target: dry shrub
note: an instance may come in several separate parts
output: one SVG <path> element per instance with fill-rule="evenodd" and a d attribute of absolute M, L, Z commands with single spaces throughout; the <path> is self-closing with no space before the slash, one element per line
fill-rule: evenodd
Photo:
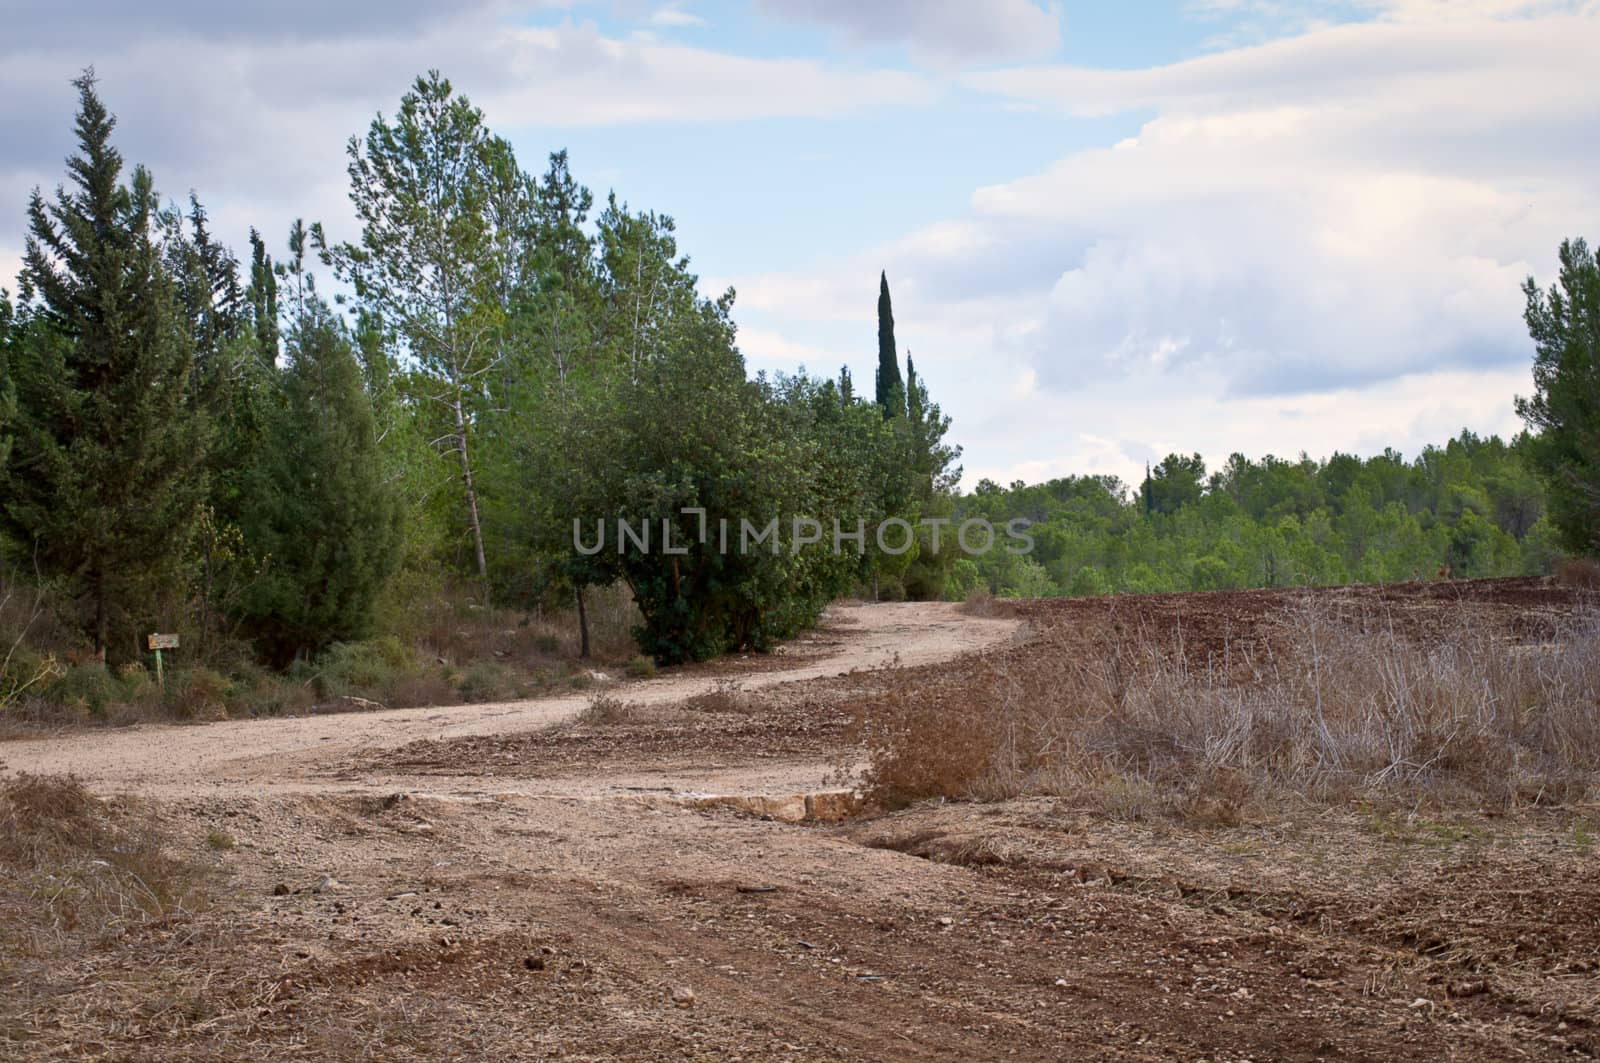
<path fill-rule="evenodd" d="M 759 706 L 755 698 L 733 681 L 721 680 L 710 691 L 685 699 L 678 704 L 681 709 L 691 712 L 725 715 L 751 715 L 758 711 Z"/>
<path fill-rule="evenodd" d="M 981 586 L 970 591 L 960 607 L 960 611 L 968 615 L 980 617 L 992 617 L 995 613 L 995 600 L 993 594 L 987 586 Z"/>
<path fill-rule="evenodd" d="M 869 754 L 868 789 L 889 807 L 930 796 L 1001 798 L 1035 793 L 1074 796 L 1125 814 L 1163 813 L 1223 825 L 1246 818 L 1257 803 L 1292 793 L 1325 802 L 1359 794 L 1409 794 L 1448 803 L 1549 803 L 1575 800 L 1589 790 L 1600 768 L 1600 617 L 1574 618 L 1552 643 L 1518 644 L 1466 626 L 1425 644 L 1408 640 L 1373 618 L 1343 618 L 1310 603 L 1290 614 L 1277 638 L 1194 660 L 1181 644 L 1164 645 L 1138 633 L 1109 636 L 1090 657 L 1051 653 L 1047 641 L 935 686 L 894 691 L 863 711 L 858 727 Z"/>
<path fill-rule="evenodd" d="M 614 695 L 601 693 L 592 698 L 587 706 L 574 718 L 577 723 L 592 726 L 618 725 L 639 722 L 648 715 L 648 711 L 644 706 L 624 701 Z"/>
<path fill-rule="evenodd" d="M 1567 586 L 1589 591 L 1600 592 L 1600 561 L 1588 558 L 1569 558 L 1558 563 L 1555 567 L 1554 574 L 1558 583 Z"/>
<path fill-rule="evenodd" d="M 74 778 L 23 775 L 0 784 L 0 943 L 0 971 L 16 962 L 95 942 L 130 926 L 166 919 L 196 908 L 205 898 L 206 873 L 200 867 L 174 855 L 152 815 L 138 807 L 106 802 L 92 796 Z"/>

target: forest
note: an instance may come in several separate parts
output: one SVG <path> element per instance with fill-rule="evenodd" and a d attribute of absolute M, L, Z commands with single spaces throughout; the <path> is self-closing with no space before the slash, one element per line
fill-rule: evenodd
<path fill-rule="evenodd" d="M 1415 456 L 1230 459 L 1212 472 L 1199 455 L 1168 455 L 1136 486 L 1111 477 L 1069 477 L 1038 485 L 981 483 L 964 493 L 949 424 L 909 356 L 901 362 L 888 277 L 878 277 L 877 372 L 869 395 L 850 376 L 750 375 L 737 346 L 733 291 L 703 296 L 671 216 L 591 194 L 557 150 L 534 175 L 447 79 L 432 71 L 348 145 L 349 194 L 360 235 L 344 242 L 301 220 L 279 239 L 253 231 L 243 255 L 217 241 L 198 193 L 177 204 L 115 148 L 115 118 L 86 71 L 65 184 L 24 204 L 29 237 L 15 294 L 0 293 L 0 708 L 67 701 L 89 711 L 148 693 L 146 635 L 157 630 L 182 636 L 188 680 L 208 700 L 279 712 L 279 674 L 329 694 L 374 691 L 393 701 L 490 697 L 520 690 L 472 631 L 526 630 L 498 659 L 572 643 L 572 658 L 590 656 L 593 604 L 610 603 L 639 670 L 771 646 L 813 623 L 830 600 L 1085 595 L 1546 573 L 1565 552 L 1594 552 L 1593 439 L 1562 428 L 1589 415 L 1561 405 L 1571 337 L 1592 326 L 1596 265 L 1582 241 L 1563 247 L 1562 289 L 1527 289 L 1540 392 L 1519 406 L 1534 431 L 1508 442 L 1467 433 Z M 758 552 L 714 549 L 703 528 L 799 517 L 855 528 L 898 519 L 916 529 L 910 549 L 887 551 L 869 533 L 855 550 L 797 538 Z M 937 549 L 940 524 L 1032 522 L 1033 551 Z M 622 517 L 657 529 L 682 551 L 581 550 L 576 530 Z"/>

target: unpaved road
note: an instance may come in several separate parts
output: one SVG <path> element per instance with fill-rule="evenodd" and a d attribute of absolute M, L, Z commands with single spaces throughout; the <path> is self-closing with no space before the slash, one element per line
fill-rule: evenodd
<path fill-rule="evenodd" d="M 385 786 L 383 780 L 350 778 L 333 781 L 314 778 L 323 767 L 425 739 L 443 740 L 524 733 L 572 718 L 592 700 L 593 692 L 519 701 L 187 725 L 149 725 L 0 744 L 0 773 L 72 774 L 101 792 L 132 792 L 169 797 L 221 791 L 236 793 L 351 791 Z M 907 667 L 945 661 L 1013 638 L 1020 625 L 1017 620 L 968 617 L 946 602 L 832 606 L 824 618 L 825 629 L 839 635 L 825 651 L 793 666 L 739 676 L 738 685 L 748 691 L 896 665 Z M 713 670 L 612 685 L 606 692 L 633 704 L 664 705 L 711 691 L 724 680 Z M 726 787 L 735 781 L 719 777 L 701 779 L 679 773 L 681 789 Z M 605 787 L 627 787 L 633 783 L 608 777 Z M 786 776 L 769 783 L 783 788 L 794 781 Z M 429 789 L 450 789 L 438 780 Z"/>
<path fill-rule="evenodd" d="M 658 790 L 801 783 L 842 749 L 841 708 L 890 684 L 926 681 L 884 666 L 926 664 L 1011 638 L 1014 624 L 968 617 L 947 607 L 894 605 L 837 610 L 822 653 L 795 667 L 741 676 L 760 704 L 716 720 L 540 730 L 581 708 L 587 698 L 94 734 L 0 746 L 8 770 L 74 770 L 100 788 L 149 795 L 179 842 L 226 873 L 213 909 L 148 926 L 0 988 L 0 1058 L 407 1060 L 1481 1060 L 1593 1058 L 1600 1048 L 1600 890 L 1592 828 L 1565 815 L 1443 824 L 1414 816 L 1309 807 L 1227 829 L 1111 818 L 1063 800 L 936 804 L 838 825 L 794 824 L 649 799 Z M 631 683 L 620 694 L 658 705 L 712 689 L 715 673 Z M 1219 615 L 1220 597 L 1119 603 L 1141 622 Z M 1105 622 L 1103 602 L 1058 606 L 1073 631 Z M 1269 596 L 1254 611 L 1282 610 Z"/>

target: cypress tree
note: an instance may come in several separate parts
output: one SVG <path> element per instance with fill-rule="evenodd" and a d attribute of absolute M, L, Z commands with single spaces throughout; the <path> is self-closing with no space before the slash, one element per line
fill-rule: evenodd
<path fill-rule="evenodd" d="M 299 654 L 313 654 L 334 642 L 360 638 L 370 633 L 375 602 L 398 560 L 403 515 L 397 491 L 386 482 L 372 408 L 347 330 L 321 300 L 312 296 L 286 333 L 287 363 L 278 375 L 278 400 L 268 418 L 264 440 L 253 469 L 241 519 L 245 538 L 258 559 L 260 574 L 242 593 L 239 612 L 263 659 L 283 666 Z"/>
<path fill-rule="evenodd" d="M 168 587 L 186 550 L 204 488 L 204 436 L 200 419 L 186 398 L 194 349 L 155 235 L 158 199 L 148 172 L 137 166 L 128 185 L 121 183 L 122 158 L 109 141 L 115 122 L 97 96 L 92 70 L 75 81 L 81 100 L 76 124 L 79 153 L 67 161 L 72 191 L 59 187 L 51 203 L 35 188 L 28 209 L 29 226 L 21 284 L 26 321 L 9 366 L 17 401 L 12 452 L 0 476 L 0 524 L 35 557 L 45 575 L 59 579 L 83 607 L 84 626 L 98 652 L 121 657 L 137 654 L 136 632 L 156 620 L 153 607 L 160 589 Z"/>
<path fill-rule="evenodd" d="M 881 272 L 878 305 L 878 334 L 879 358 L 876 379 L 876 401 L 886 418 L 905 414 L 905 392 L 899 368 L 891 299 L 885 273 Z"/>

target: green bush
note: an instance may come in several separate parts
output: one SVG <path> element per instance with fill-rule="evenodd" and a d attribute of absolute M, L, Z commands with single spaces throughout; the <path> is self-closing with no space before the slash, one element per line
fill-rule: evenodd
<path fill-rule="evenodd" d="M 92 661 L 68 667 L 44 692 L 49 700 L 80 712 L 103 714 L 107 707 L 124 699 L 125 693 L 123 688 L 108 671 L 102 662 Z"/>
<path fill-rule="evenodd" d="M 494 661 L 479 661 L 468 666 L 462 674 L 459 689 L 460 697 L 469 702 L 480 702 L 498 700 L 512 695 L 516 687 L 515 679 L 506 667 Z"/>
<path fill-rule="evenodd" d="M 362 696 L 384 691 L 415 674 L 418 668 L 414 655 L 395 636 L 384 636 L 376 639 L 335 644 L 318 659 L 311 678 L 320 697 L 335 697 L 349 695 Z"/>
<path fill-rule="evenodd" d="M 194 667 L 175 671 L 167 676 L 164 700 L 171 712 L 180 718 L 191 719 L 213 719 L 227 717 L 228 705 L 235 688 L 227 678 L 209 668 Z"/>
<path fill-rule="evenodd" d="M 629 660 L 626 666 L 627 673 L 636 678 L 651 678 L 658 672 L 656 662 L 650 657 L 643 655 L 638 655 Z"/>

